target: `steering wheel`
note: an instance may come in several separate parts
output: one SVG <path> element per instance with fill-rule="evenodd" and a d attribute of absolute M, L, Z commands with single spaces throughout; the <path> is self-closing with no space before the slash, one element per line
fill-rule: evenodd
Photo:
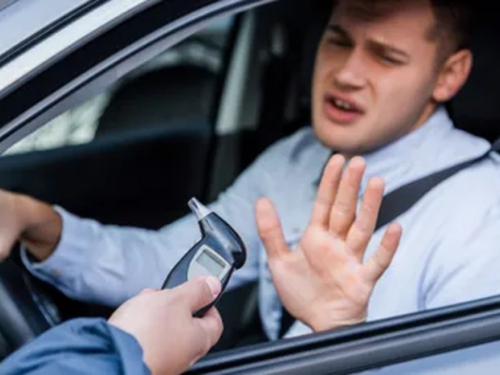
<path fill-rule="evenodd" d="M 49 290 L 51 287 L 43 282 L 36 279 L 25 269 L 19 258 L 18 251 L 13 250 L 14 255 L 0 264 L 0 358 L 4 357 L 53 326 L 61 322 L 59 311 Z"/>
<path fill-rule="evenodd" d="M 107 306 L 76 301 L 66 296 L 54 287 L 32 275 L 25 267 L 20 256 L 19 245 L 12 250 L 10 257 L 0 264 L 0 360 L 12 352 L 33 339 L 45 331 L 69 319 L 81 317 L 95 317 L 108 318 L 115 309 Z"/>

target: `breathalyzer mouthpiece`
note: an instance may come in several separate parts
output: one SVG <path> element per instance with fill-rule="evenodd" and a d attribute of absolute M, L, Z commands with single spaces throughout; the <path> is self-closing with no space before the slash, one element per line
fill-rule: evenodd
<path fill-rule="evenodd" d="M 191 210 L 197 219 L 199 221 L 200 221 L 213 212 L 208 208 L 202 204 L 195 198 L 194 197 L 189 200 L 188 205 Z"/>

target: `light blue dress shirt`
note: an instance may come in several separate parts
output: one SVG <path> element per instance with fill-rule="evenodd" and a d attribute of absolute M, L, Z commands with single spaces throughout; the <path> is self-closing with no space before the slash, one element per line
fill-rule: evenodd
<path fill-rule="evenodd" d="M 405 314 L 476 299 L 500 293 L 500 167 L 498 155 L 494 155 L 443 182 L 397 220 L 403 226 L 403 237 L 392 264 L 378 283 L 369 301 L 368 321 Z M 54 285 L 73 298 L 116 306 L 144 288 L 159 288 L 169 271 L 200 236 L 196 222 L 191 215 L 157 231 L 104 225 L 92 220 L 78 218 L 57 206 L 63 218 L 62 238 L 54 254 L 43 263 L 30 264 L 25 255 L 23 259 L 33 274 Z M 281 314 L 281 306 L 266 265 L 266 255 L 255 226 L 254 203 L 260 196 L 267 196 L 273 200 L 280 214 L 286 240 L 292 248 L 299 240 L 308 223 L 317 188 L 316 183 L 331 152 L 317 140 L 311 128 L 306 128 L 276 143 L 263 153 L 211 207 L 236 228 L 249 250 L 246 266 L 234 274 L 230 284 L 233 288 L 259 279 L 259 308 L 266 333 L 272 340 L 278 337 Z M 444 109 L 440 108 L 424 125 L 405 137 L 366 155 L 367 171 L 362 183 L 363 191 L 369 177 L 377 175 L 386 179 L 386 193 L 414 180 L 485 153 L 491 147 L 488 142 L 456 129 Z M 385 226 L 375 233 L 366 252 L 366 257 L 371 256 L 380 242 Z M 287 333 L 288 337 L 312 332 L 303 324 L 297 321 Z"/>

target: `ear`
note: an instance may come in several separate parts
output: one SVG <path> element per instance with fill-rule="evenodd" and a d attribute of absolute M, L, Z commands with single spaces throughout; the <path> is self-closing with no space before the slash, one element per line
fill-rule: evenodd
<path fill-rule="evenodd" d="M 433 92 L 433 99 L 438 102 L 444 102 L 449 100 L 456 95 L 463 86 L 468 78 L 471 70 L 473 61 L 472 52 L 466 48 L 455 53 L 448 58 L 441 67 L 436 85 Z"/>

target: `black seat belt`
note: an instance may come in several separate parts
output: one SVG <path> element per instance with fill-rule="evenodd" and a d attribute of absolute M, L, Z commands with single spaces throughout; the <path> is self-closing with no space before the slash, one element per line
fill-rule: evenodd
<path fill-rule="evenodd" d="M 500 151 L 500 138 L 494 144 L 489 151 L 480 156 L 458 164 L 419 179 L 403 186 L 384 196 L 380 209 L 375 231 L 388 224 L 407 211 L 428 192 L 442 182 L 459 172 L 487 158 L 490 153 L 496 151 Z M 283 308 L 279 337 L 283 337 L 295 320 L 288 312 L 287 310 Z"/>

